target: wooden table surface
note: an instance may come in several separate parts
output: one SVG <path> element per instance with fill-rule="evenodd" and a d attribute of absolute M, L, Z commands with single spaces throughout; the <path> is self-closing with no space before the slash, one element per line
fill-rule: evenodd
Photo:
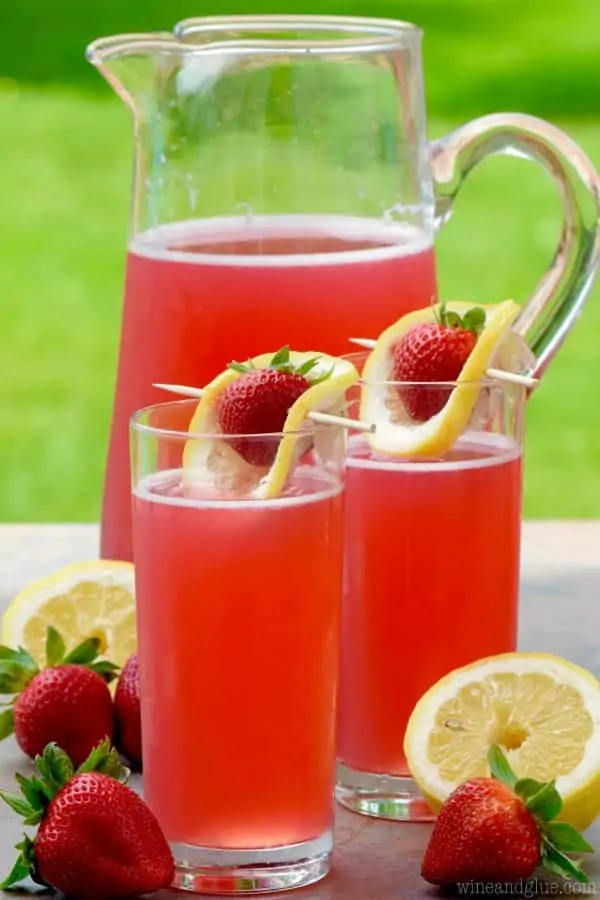
<path fill-rule="evenodd" d="M 541 650 L 558 653 L 600 674 L 600 522 L 544 522 L 524 524 L 520 633 L 520 649 Z M 380 822 L 337 809 L 335 866 L 328 878 L 319 884 L 295 893 L 311 900 L 399 900 L 436 896 L 436 890 L 427 886 L 419 877 L 420 861 L 430 826 Z M 98 529 L 90 525 L 5 525 L 0 527 L 0 613 L 15 593 L 33 579 L 48 574 L 61 565 L 97 557 Z M 13 845 L 20 838 L 19 819 L 3 804 L 0 810 L 0 873 L 7 873 L 13 861 Z M 16 768 L 26 771 L 28 765 L 11 739 L 0 745 L 0 788 L 11 789 Z M 600 893 L 600 855 L 587 868 L 594 883 L 587 893 Z M 600 850 L 600 820 L 590 829 L 589 840 Z M 185 896 L 166 891 L 157 896 L 157 900 Z M 547 895 L 549 890 L 538 886 L 538 893 Z"/>

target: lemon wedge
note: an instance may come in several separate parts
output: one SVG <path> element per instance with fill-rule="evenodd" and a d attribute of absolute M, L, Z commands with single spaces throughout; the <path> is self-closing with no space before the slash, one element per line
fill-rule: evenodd
<path fill-rule="evenodd" d="M 95 560 L 67 566 L 46 577 L 31 583 L 12 600 L 2 619 L 2 644 L 11 647 L 23 646 L 41 666 L 45 663 L 46 627 L 53 625 L 61 634 L 68 652 L 90 636 L 100 639 L 100 655 L 121 667 L 136 648 L 136 629 L 134 567 L 131 563 L 102 560 Z"/>
<path fill-rule="evenodd" d="M 203 436 L 190 438 L 185 447 L 183 457 L 183 482 L 185 487 L 214 488 L 221 490 L 225 485 L 236 493 L 258 499 L 266 499 L 279 496 L 285 488 L 289 476 L 301 454 L 312 445 L 328 439 L 326 433 L 319 434 L 319 426 L 313 427 L 307 419 L 310 412 L 324 412 L 335 415 L 344 412 L 347 390 L 359 380 L 358 370 L 349 361 L 316 352 L 300 352 L 289 350 L 289 365 L 298 368 L 316 358 L 316 364 L 311 368 L 310 377 L 314 382 L 293 404 L 288 411 L 275 457 L 270 466 L 262 467 L 246 462 L 226 440 L 218 440 L 220 431 L 218 410 L 222 392 L 244 374 L 234 369 L 227 369 L 206 386 L 189 427 L 190 434 Z M 276 354 L 265 353 L 248 360 L 246 364 L 255 369 L 268 368 Z"/>
<path fill-rule="evenodd" d="M 405 736 L 404 749 L 409 769 L 423 794 L 436 811 L 459 783 L 489 773 L 486 760 L 488 749 L 494 744 L 502 746 L 518 778 L 529 777 L 544 782 L 556 779 L 556 787 L 564 800 L 560 818 L 580 830 L 586 829 L 600 813 L 600 682 L 588 671 L 561 658 L 549 654 L 521 652 L 490 657 L 454 671 L 435 684 L 418 702 L 410 718 Z"/>
<path fill-rule="evenodd" d="M 457 381 L 457 387 L 452 391 L 446 404 L 438 413 L 425 422 L 413 422 L 404 407 L 397 389 L 383 383 L 390 380 L 393 362 L 393 348 L 408 331 L 421 324 L 436 322 L 440 309 L 440 303 L 406 315 L 381 334 L 364 367 L 360 419 L 376 425 L 376 430 L 366 438 L 374 450 L 396 457 L 417 456 L 441 456 L 449 450 L 467 427 L 480 392 L 480 384 L 492 359 L 498 358 L 498 348 L 507 337 L 512 324 L 520 313 L 520 306 L 508 300 L 498 304 L 477 306 L 485 312 L 485 322 L 476 344 L 468 358 Z M 444 305 L 448 312 L 457 312 L 462 318 L 474 305 L 470 303 L 449 302 Z"/>

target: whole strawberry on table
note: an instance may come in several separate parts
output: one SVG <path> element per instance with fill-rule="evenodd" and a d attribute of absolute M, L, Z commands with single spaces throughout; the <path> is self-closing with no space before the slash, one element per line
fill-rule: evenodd
<path fill-rule="evenodd" d="M 582 884 L 590 883 L 580 861 L 572 856 L 594 853 L 593 849 L 581 834 L 569 824 L 555 820 L 562 810 L 562 800 L 553 782 L 543 783 L 530 778 L 517 779 L 500 747 L 494 746 L 489 751 L 488 760 L 491 776 L 471 779 L 457 787 L 445 802 L 434 825 L 422 864 L 421 873 L 423 878 L 434 885 L 445 886 L 475 882 L 493 885 L 515 883 L 530 878 L 539 866 L 551 873 Z"/>
<path fill-rule="evenodd" d="M 98 659 L 101 642 L 96 638 L 89 638 L 67 654 L 64 642 L 56 629 L 50 626 L 47 630 L 46 649 L 46 666 L 42 669 L 25 649 L 0 646 L 0 693 L 12 695 L 12 699 L 0 715 L 0 740 L 14 732 L 18 744 L 25 753 L 32 758 L 41 753 L 49 742 L 56 742 L 62 747 L 76 766 L 82 764 L 94 747 L 106 738 L 112 742 L 114 731 L 114 707 L 108 684 L 117 676 L 117 667 L 107 660 Z"/>
<path fill-rule="evenodd" d="M 26 837 L 16 846 L 19 853 L 16 863 L 0 888 L 8 888 L 30 877 L 38 884 L 54 888 L 80 900 L 104 900 L 139 896 L 168 887 L 174 878 L 174 861 L 166 840 L 154 815 L 140 797 L 124 783 L 130 774 L 120 763 L 118 755 L 107 739 L 77 768 L 65 752 L 55 744 L 49 744 L 35 760 L 35 774 L 30 778 L 15 776 L 23 796 L 1 792 L 2 799 L 23 818 L 26 826 L 39 826 L 34 838 Z"/>

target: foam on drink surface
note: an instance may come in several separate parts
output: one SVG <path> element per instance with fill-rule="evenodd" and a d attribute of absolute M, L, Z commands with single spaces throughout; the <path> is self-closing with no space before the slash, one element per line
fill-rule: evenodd
<path fill-rule="evenodd" d="M 360 435 L 351 437 L 349 441 L 347 463 L 349 467 L 404 472 L 410 472 L 416 475 L 429 472 L 460 471 L 504 464 L 519 457 L 521 452 L 518 442 L 507 436 L 488 433 L 466 433 L 444 457 L 435 458 L 429 457 L 394 458 L 372 451 L 366 439 Z"/>
<path fill-rule="evenodd" d="M 193 264 L 267 267 L 311 266 L 373 262 L 410 256 L 430 250 L 433 242 L 422 229 L 407 223 L 375 219 L 334 216 L 259 216 L 249 215 L 245 217 L 229 217 L 183 221 L 151 229 L 136 236 L 130 245 L 130 251 L 138 255 Z"/>
<path fill-rule="evenodd" d="M 225 488 L 217 492 L 213 486 L 204 490 L 198 485 L 191 486 L 184 483 L 181 469 L 167 470 L 150 475 L 140 481 L 134 490 L 134 494 L 141 500 L 176 506 L 203 508 L 249 509 L 254 508 L 267 509 L 296 506 L 323 501 L 335 496 L 342 491 L 342 486 L 335 476 L 323 469 L 317 471 L 313 468 L 298 467 L 284 492 L 278 498 L 266 499 L 244 498 L 230 489 Z"/>

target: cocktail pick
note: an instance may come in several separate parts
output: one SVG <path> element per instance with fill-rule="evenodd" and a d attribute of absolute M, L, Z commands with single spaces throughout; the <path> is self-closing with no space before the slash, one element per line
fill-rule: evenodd
<path fill-rule="evenodd" d="M 486 373 L 488 377 L 509 383 L 520 385 L 529 388 L 535 388 L 540 380 L 530 376 L 513 373 L 494 368 L 489 368 Z M 371 350 L 377 345 L 375 339 L 361 338 L 349 338 L 349 342 L 360 347 Z"/>
<path fill-rule="evenodd" d="M 336 425 L 361 432 L 368 432 L 372 433 L 376 430 L 376 426 L 363 422 L 345 417 L 324 413 L 317 411 L 310 411 L 307 416 L 314 422 L 320 424 Z M 154 387 L 176 394 L 191 398 L 202 398 L 204 391 L 202 388 L 176 384 L 154 383 Z"/>

